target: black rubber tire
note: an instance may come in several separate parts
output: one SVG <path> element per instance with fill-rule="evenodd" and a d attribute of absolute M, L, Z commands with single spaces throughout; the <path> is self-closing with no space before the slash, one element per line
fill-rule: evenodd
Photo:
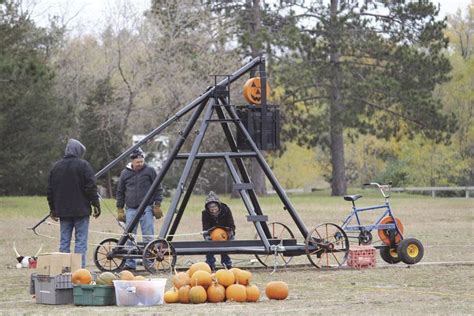
<path fill-rule="evenodd" d="M 424 253 L 424 248 L 421 242 L 414 238 L 408 238 L 401 241 L 397 248 L 397 253 L 403 262 L 407 264 L 415 264 L 421 261 L 423 257 Z"/>
<path fill-rule="evenodd" d="M 392 251 L 389 246 L 385 246 L 380 248 L 380 255 L 382 259 L 386 262 L 390 264 L 396 264 L 400 262 L 401 260 L 400 255 L 399 257 L 397 253 L 395 248 L 395 250 L 392 249 Z"/>

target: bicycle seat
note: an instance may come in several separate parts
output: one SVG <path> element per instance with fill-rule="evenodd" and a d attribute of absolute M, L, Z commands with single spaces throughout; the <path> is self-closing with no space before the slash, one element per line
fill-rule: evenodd
<path fill-rule="evenodd" d="M 354 195 L 346 195 L 344 196 L 344 200 L 348 201 L 352 201 L 353 202 L 362 197 L 362 195 L 358 194 Z"/>

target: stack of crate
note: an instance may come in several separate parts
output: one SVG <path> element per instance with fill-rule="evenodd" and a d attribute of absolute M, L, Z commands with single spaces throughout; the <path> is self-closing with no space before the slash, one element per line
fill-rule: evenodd
<path fill-rule="evenodd" d="M 376 262 L 375 247 L 368 245 L 364 246 L 363 244 L 359 246 L 351 246 L 349 250 L 347 265 L 350 267 L 358 269 L 369 268 L 373 268 L 376 266 Z"/>
<path fill-rule="evenodd" d="M 46 275 L 39 275 L 34 273 L 31 274 L 30 287 L 30 294 L 34 294 L 36 298 L 36 303 L 41 304 L 50 304 L 54 305 L 65 304 L 73 304 L 73 285 L 71 281 L 71 273 L 66 273 L 52 276 Z"/>

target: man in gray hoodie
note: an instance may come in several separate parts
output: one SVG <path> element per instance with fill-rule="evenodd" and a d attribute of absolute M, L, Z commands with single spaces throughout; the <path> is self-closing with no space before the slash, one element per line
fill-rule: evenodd
<path fill-rule="evenodd" d="M 131 153 L 130 157 L 131 161 L 121 173 L 117 188 L 116 196 L 117 216 L 118 220 L 128 224 L 134 219 L 138 212 L 139 205 L 145 197 L 157 176 L 155 169 L 145 163 L 145 156 L 142 150 L 138 148 Z M 139 223 L 141 227 L 143 241 L 147 243 L 154 239 L 154 221 L 153 217 L 160 219 L 163 215 L 161 209 L 161 203 L 163 198 L 161 185 L 155 191 L 149 201 L 147 201 L 147 205 L 140 219 Z M 129 258 L 126 262 L 126 269 L 131 270 L 136 270 L 136 261 Z M 133 235 L 137 233 L 138 223 L 132 231 Z M 130 241 L 126 244 L 130 245 Z"/>
<path fill-rule="evenodd" d="M 96 218 L 100 215 L 101 211 L 94 172 L 90 164 L 82 158 L 86 150 L 85 146 L 77 140 L 73 139 L 69 139 L 65 151 L 65 156 L 54 165 L 50 172 L 48 181 L 47 194 L 47 198 L 50 209 L 50 215 L 53 220 L 60 220 L 60 252 L 69 253 L 73 229 L 75 232 L 75 253 L 82 253 L 82 267 L 86 267 L 86 259 L 89 223 L 89 218 L 91 214 Z M 92 204 L 93 212 L 91 209 Z"/>

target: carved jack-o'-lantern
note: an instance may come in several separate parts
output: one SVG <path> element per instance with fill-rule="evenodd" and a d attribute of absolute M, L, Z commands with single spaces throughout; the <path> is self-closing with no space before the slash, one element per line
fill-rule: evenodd
<path fill-rule="evenodd" d="M 260 105 L 261 103 L 261 82 L 259 77 L 253 77 L 255 78 L 251 78 L 244 84 L 243 95 L 246 101 L 252 104 Z M 270 93 L 270 87 L 267 81 L 266 86 L 266 90 L 267 98 L 269 97 Z"/>

